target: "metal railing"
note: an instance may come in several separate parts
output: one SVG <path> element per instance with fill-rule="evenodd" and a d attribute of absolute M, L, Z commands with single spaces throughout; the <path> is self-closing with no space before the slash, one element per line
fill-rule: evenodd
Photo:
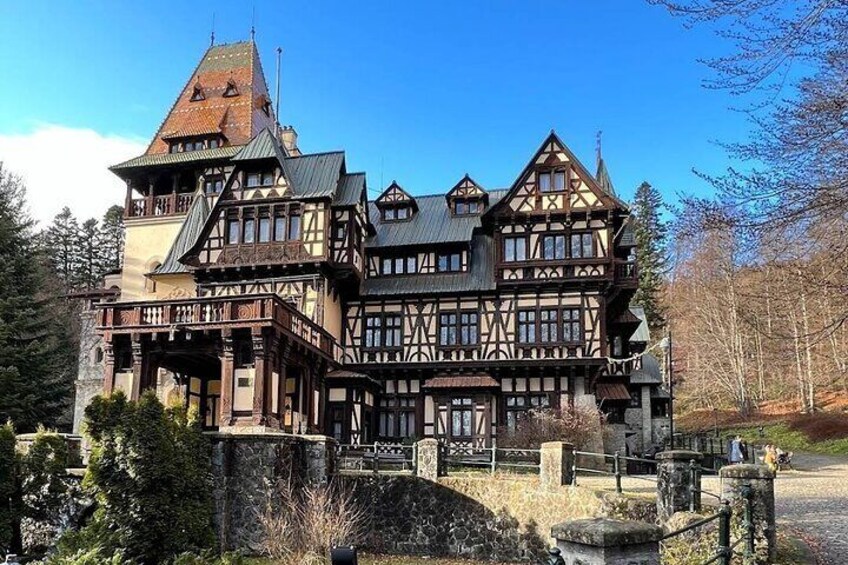
<path fill-rule="evenodd" d="M 472 447 L 460 444 L 446 444 L 443 446 L 446 465 L 448 469 L 459 470 L 482 470 L 492 474 L 500 470 L 516 473 L 523 473 L 538 474 L 540 469 L 541 449 L 500 448 L 495 445 L 488 447 Z"/>
<path fill-rule="evenodd" d="M 417 452 L 417 445 L 405 445 L 393 443 L 384 443 L 376 442 L 372 444 L 339 444 L 336 449 L 338 471 L 366 471 L 375 473 L 386 472 L 396 473 L 401 472 L 414 473 L 416 468 Z"/>
<path fill-rule="evenodd" d="M 626 456 L 622 456 L 619 451 L 612 454 L 579 451 L 575 451 L 571 472 L 572 485 L 577 487 L 578 473 L 583 473 L 615 477 L 615 489 L 617 493 L 623 493 L 622 482 L 623 477 L 655 483 L 657 482 L 656 471 L 657 460 Z M 578 466 L 578 461 L 580 457 L 592 459 L 600 459 L 604 469 Z M 654 466 L 653 473 L 635 474 L 628 472 L 628 463 L 634 463 L 639 465 L 643 468 L 647 466 Z"/>

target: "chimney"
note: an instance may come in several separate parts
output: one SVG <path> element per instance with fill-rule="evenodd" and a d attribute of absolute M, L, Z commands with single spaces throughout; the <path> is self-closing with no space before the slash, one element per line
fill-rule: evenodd
<path fill-rule="evenodd" d="M 301 153 L 297 146 L 297 133 L 293 126 L 282 126 L 280 130 L 280 140 L 287 153 L 292 156 L 299 156 Z"/>

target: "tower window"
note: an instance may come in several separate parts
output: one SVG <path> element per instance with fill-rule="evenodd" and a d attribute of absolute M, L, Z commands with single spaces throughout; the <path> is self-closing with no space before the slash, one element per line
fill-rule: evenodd
<path fill-rule="evenodd" d="M 205 98 L 202 87 L 199 84 L 195 85 L 191 96 L 190 101 L 198 101 L 205 100 Z"/>
<path fill-rule="evenodd" d="M 237 87 L 234 81 L 231 79 L 228 80 L 226 88 L 223 94 L 224 97 L 231 97 L 238 96 L 239 92 Z"/>

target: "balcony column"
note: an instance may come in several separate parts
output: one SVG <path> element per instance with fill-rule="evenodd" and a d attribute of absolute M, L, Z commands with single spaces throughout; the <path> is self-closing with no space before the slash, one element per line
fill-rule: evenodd
<path fill-rule="evenodd" d="M 145 372 L 145 363 L 142 339 L 140 334 L 134 333 L 131 337 L 132 365 L 132 373 L 133 375 L 130 396 L 129 400 L 136 401 L 140 398 L 142 387 L 142 382 Z"/>
<path fill-rule="evenodd" d="M 219 355 L 221 366 L 221 389 L 219 423 L 220 426 L 228 426 L 232 425 L 233 413 L 233 395 L 234 373 L 234 347 L 232 333 L 232 329 L 223 329 L 221 333 L 221 346 Z"/>
<path fill-rule="evenodd" d="M 111 336 L 104 336 L 103 341 L 104 363 L 104 377 L 103 394 L 106 396 L 111 395 L 114 387 L 115 365 L 114 349 L 111 340 Z"/>
<path fill-rule="evenodd" d="M 252 423 L 256 426 L 261 426 L 267 424 L 267 401 L 270 390 L 269 383 L 269 374 L 273 365 L 270 359 L 268 343 L 269 339 L 264 333 L 261 328 L 252 328 L 252 343 L 254 355 L 255 376 L 254 380 L 253 415 Z"/>

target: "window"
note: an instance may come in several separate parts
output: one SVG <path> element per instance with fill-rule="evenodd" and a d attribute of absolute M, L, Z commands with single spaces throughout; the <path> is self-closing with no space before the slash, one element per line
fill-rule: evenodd
<path fill-rule="evenodd" d="M 197 151 L 205 149 L 205 143 L 199 140 L 197 141 L 188 141 L 184 143 L 184 152 L 188 152 Z"/>
<path fill-rule="evenodd" d="M 380 404 L 379 433 L 380 437 L 402 439 L 416 437 L 416 414 L 415 409 L 416 405 L 415 398 L 403 397 L 391 397 L 381 399 Z"/>
<path fill-rule="evenodd" d="M 239 92 L 235 83 L 233 80 L 228 80 L 226 88 L 223 94 L 223 97 L 231 97 L 238 96 Z"/>
<path fill-rule="evenodd" d="M 570 241 L 571 258 L 590 258 L 594 257 L 594 250 L 592 233 L 579 233 L 577 234 L 571 234 Z"/>
<path fill-rule="evenodd" d="M 478 344 L 478 331 L 479 317 L 477 312 L 465 311 L 458 312 L 441 312 L 439 318 L 439 345 L 447 347 L 456 346 L 474 346 Z"/>
<path fill-rule="evenodd" d="M 504 237 L 504 261 L 508 262 L 521 261 L 526 260 L 526 238 L 522 236 L 518 237 Z"/>
<path fill-rule="evenodd" d="M 205 99 L 205 97 L 202 89 L 199 85 L 195 85 L 191 96 L 190 101 L 201 101 Z"/>
<path fill-rule="evenodd" d="M 582 326 L 580 318 L 581 309 L 564 309 L 562 312 L 562 341 L 572 343 L 581 342 L 583 338 Z"/>
<path fill-rule="evenodd" d="M 389 257 L 383 258 L 381 264 L 381 274 L 385 275 L 400 274 L 415 274 L 417 271 L 417 256 L 412 256 L 391 258 Z"/>
<path fill-rule="evenodd" d="M 518 310 L 518 342 L 524 344 L 531 343 L 535 343 L 536 339 L 536 310 Z"/>
<path fill-rule="evenodd" d="M 401 206 L 399 207 L 392 207 L 383 209 L 382 214 L 383 219 L 388 221 L 401 220 L 405 220 L 411 217 L 411 211 L 409 206 Z"/>
<path fill-rule="evenodd" d="M 465 215 L 476 214 L 481 211 L 481 202 L 478 200 L 455 200 L 455 214 L 460 215 Z"/>
<path fill-rule="evenodd" d="M 204 180 L 204 192 L 207 194 L 213 194 L 220 193 L 223 188 L 223 179 L 220 177 L 209 177 Z"/>
<path fill-rule="evenodd" d="M 169 153 L 178 153 L 180 150 L 180 144 L 178 143 L 171 143 L 169 146 Z"/>
<path fill-rule="evenodd" d="M 347 224 L 343 222 L 336 225 L 334 235 L 335 239 L 339 241 L 344 241 L 346 234 Z"/>
<path fill-rule="evenodd" d="M 567 175 L 565 170 L 558 170 L 556 171 L 547 171 L 538 173 L 538 177 L 539 191 L 543 193 L 562 192 L 566 190 L 566 183 Z"/>
<path fill-rule="evenodd" d="M 234 347 L 234 355 L 233 359 L 235 368 L 242 368 L 253 367 L 255 362 L 254 353 L 251 341 L 247 339 L 236 340 Z"/>
<path fill-rule="evenodd" d="M 261 217 L 259 220 L 259 232 L 258 236 L 259 242 L 263 243 L 271 241 L 271 219 L 268 217 Z"/>
<path fill-rule="evenodd" d="M 232 219 L 228 221 L 227 239 L 227 243 L 232 245 L 233 244 L 238 244 L 239 240 L 240 222 L 236 219 Z"/>
<path fill-rule="evenodd" d="M 220 147 L 221 143 L 219 139 L 215 138 L 213 138 L 209 140 L 208 146 L 211 150 L 211 148 L 216 148 Z"/>
<path fill-rule="evenodd" d="M 244 220 L 243 235 L 243 243 L 253 243 L 255 240 L 255 220 L 252 218 L 248 218 Z"/>
<path fill-rule="evenodd" d="M 343 438 L 344 416 L 344 406 L 337 406 L 335 405 L 331 407 L 331 430 L 332 436 L 339 442 L 341 442 Z"/>
<path fill-rule="evenodd" d="M 565 259 L 565 235 L 546 235 L 542 237 L 542 255 L 544 260 L 558 260 Z"/>
<path fill-rule="evenodd" d="M 414 274 L 418 272 L 417 265 L 417 256 L 413 255 L 406 258 L 406 272 L 409 274 Z"/>
<path fill-rule="evenodd" d="M 393 315 L 384 317 L 384 324 L 385 348 L 398 348 L 402 346 L 401 337 L 401 316 L 397 315 Z"/>
<path fill-rule="evenodd" d="M 300 239 L 300 215 L 297 214 L 289 216 L 288 240 L 295 240 Z"/>
<path fill-rule="evenodd" d="M 461 270 L 461 253 L 448 253 L 446 254 L 438 254 L 437 266 L 438 272 L 457 272 Z"/>
<path fill-rule="evenodd" d="M 379 348 L 382 344 L 382 318 L 378 315 L 374 315 L 365 317 L 365 324 L 364 347 L 369 348 Z"/>
<path fill-rule="evenodd" d="M 526 417 L 528 410 L 534 409 L 538 410 L 550 407 L 550 399 L 548 394 L 540 394 L 518 395 L 505 396 L 505 402 L 506 422 L 507 428 L 510 432 L 514 432 L 518 424 L 522 418 Z"/>
<path fill-rule="evenodd" d="M 286 238 L 286 216 L 275 216 L 274 221 L 274 241 L 284 241 Z"/>
<path fill-rule="evenodd" d="M 557 309 L 544 309 L 539 312 L 540 324 L 540 341 L 544 343 L 549 343 L 556 342 L 558 334 L 557 328 L 558 324 Z"/>
<path fill-rule="evenodd" d="M 452 422 L 451 431 L 451 437 L 454 438 L 472 437 L 472 424 L 473 402 L 470 397 L 463 397 L 461 398 L 455 398 L 451 399 L 451 418 Z"/>
<path fill-rule="evenodd" d="M 263 172 L 246 173 L 246 185 L 248 188 L 273 186 L 274 182 L 274 172 L 267 171 Z"/>

